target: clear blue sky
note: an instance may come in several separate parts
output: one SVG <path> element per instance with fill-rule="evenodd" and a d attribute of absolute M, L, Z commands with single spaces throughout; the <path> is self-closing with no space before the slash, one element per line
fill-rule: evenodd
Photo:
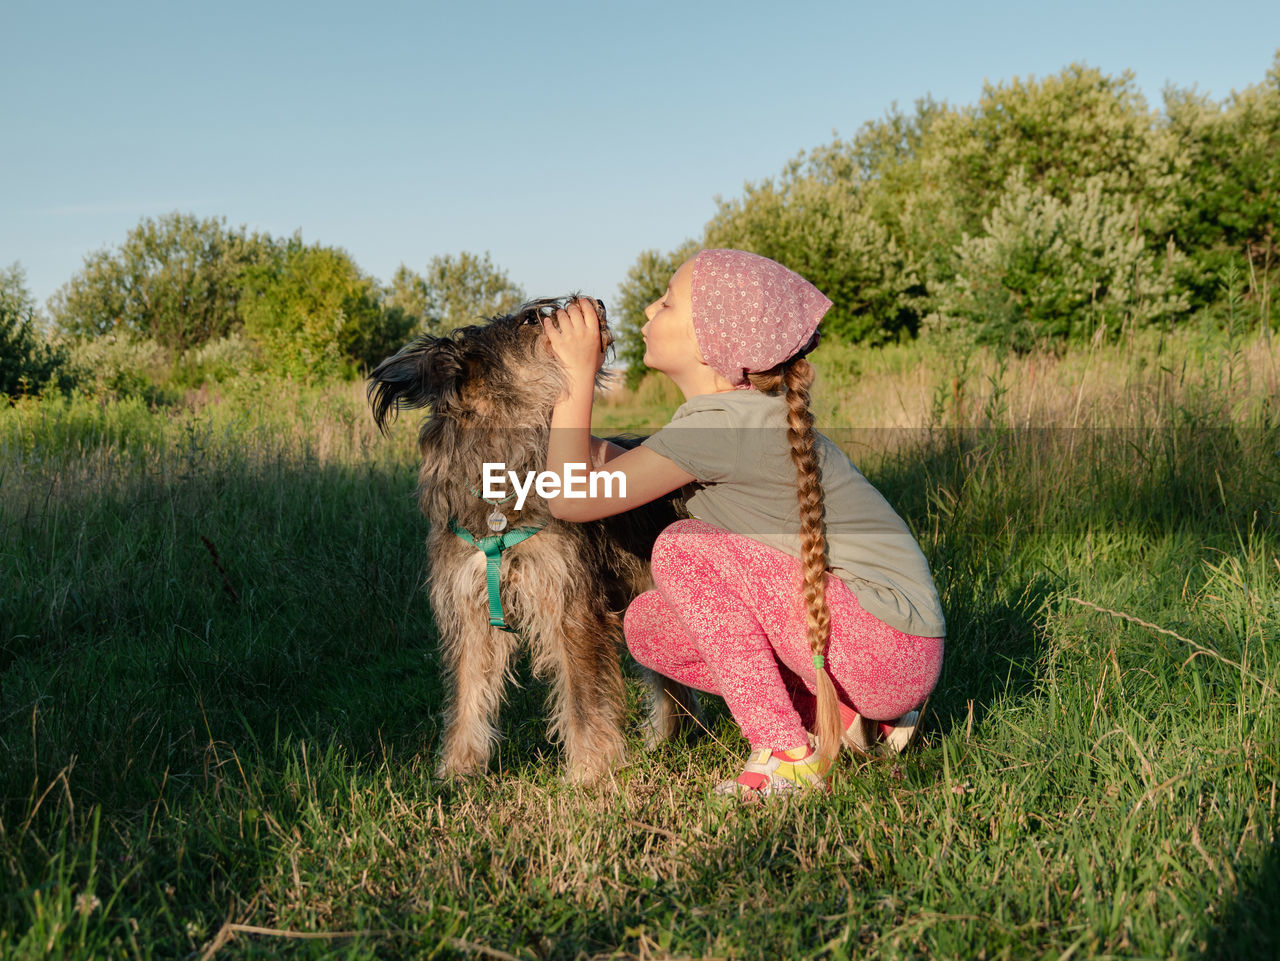
<path fill-rule="evenodd" d="M 1128 68 L 1153 106 L 1165 84 L 1196 87 L 1217 99 L 1263 79 L 1280 44 L 1280 2 L 985 2 L 634 2 L 281 3 L 79 2 L 5 0 L 0 11 L 0 266 L 19 261 L 41 303 L 77 270 L 87 252 L 119 243 L 140 218 L 179 210 L 344 247 L 366 271 L 385 281 L 401 261 L 420 271 L 435 254 L 485 251 L 533 296 L 581 289 L 610 300 L 641 249 L 669 249 L 701 232 L 718 195 L 736 196 L 745 182 L 776 174 L 787 159 L 926 94 L 958 105 L 976 102 L 984 82 L 1051 74 L 1076 61 L 1116 74 Z"/>

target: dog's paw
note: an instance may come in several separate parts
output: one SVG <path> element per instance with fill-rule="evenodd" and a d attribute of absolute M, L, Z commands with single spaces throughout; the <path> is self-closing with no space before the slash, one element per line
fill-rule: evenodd
<path fill-rule="evenodd" d="M 599 783 L 625 762 L 626 746 L 621 732 L 614 730 L 597 730 L 588 738 L 571 740 L 567 747 L 567 757 L 564 778 L 569 783 L 577 785 L 587 785 Z"/>
<path fill-rule="evenodd" d="M 443 783 L 456 780 L 464 780 L 473 781 L 482 778 L 485 774 L 485 766 L 474 762 L 463 763 L 445 758 L 441 760 L 436 767 L 432 776 L 433 782 Z"/>
<path fill-rule="evenodd" d="M 588 787 L 598 785 L 610 777 L 618 765 L 614 764 L 580 764 L 569 764 L 566 768 L 564 777 L 566 782 L 571 785 L 581 787 Z"/>

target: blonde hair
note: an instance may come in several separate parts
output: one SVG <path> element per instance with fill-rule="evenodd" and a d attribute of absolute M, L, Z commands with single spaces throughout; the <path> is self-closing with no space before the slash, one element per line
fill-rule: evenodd
<path fill-rule="evenodd" d="M 784 390 L 788 409 L 788 437 L 797 474 L 803 577 L 803 592 L 808 620 L 808 641 L 815 663 L 817 705 L 815 725 L 819 751 L 823 759 L 834 760 L 840 750 L 843 727 L 835 688 L 824 664 L 830 629 L 830 615 L 825 592 L 828 561 L 825 527 L 824 499 L 809 391 L 816 372 L 805 356 L 817 346 L 820 335 L 815 331 L 809 341 L 792 357 L 769 370 L 746 375 L 752 386 L 765 393 L 778 394 Z"/>

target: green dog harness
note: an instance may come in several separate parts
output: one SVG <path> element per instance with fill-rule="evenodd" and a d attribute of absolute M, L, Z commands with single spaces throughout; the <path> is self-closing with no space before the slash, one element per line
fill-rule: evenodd
<path fill-rule="evenodd" d="M 489 612 L 489 623 L 509 633 L 517 633 L 506 625 L 499 591 L 501 558 L 504 551 L 540 531 L 543 526 L 513 528 L 498 534 L 487 536 L 478 541 L 467 531 L 459 526 L 455 518 L 450 518 L 450 528 L 457 536 L 479 549 L 486 556 L 486 578 Z"/>

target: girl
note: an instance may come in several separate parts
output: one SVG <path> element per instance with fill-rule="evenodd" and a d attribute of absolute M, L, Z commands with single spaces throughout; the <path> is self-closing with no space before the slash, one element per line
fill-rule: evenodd
<path fill-rule="evenodd" d="M 599 322 L 589 299 L 575 301 L 543 327 L 568 374 L 568 386 L 554 408 L 546 470 L 563 475 L 567 464 L 594 464 L 625 475 L 624 496 L 548 499 L 554 516 L 579 522 L 619 513 L 695 481 L 700 485 L 686 503 L 691 517 L 664 529 L 652 550 L 654 588 L 632 601 L 623 620 L 627 645 L 639 663 L 690 686 L 722 696 L 752 749 L 741 775 L 716 787 L 722 793 L 769 795 L 809 787 L 822 788 L 841 743 L 867 753 L 877 732 L 890 750 L 902 750 L 914 730 L 920 707 L 939 679 L 945 621 L 926 560 L 902 519 L 828 438 L 814 431 L 808 396 L 815 372 L 805 357 L 818 343 L 817 326 L 832 303 L 808 281 L 772 260 L 742 251 L 705 249 L 679 266 L 662 298 L 646 308 L 644 364 L 671 377 L 686 397 L 670 423 L 631 451 L 589 435 L 595 376 L 603 360 Z"/>

